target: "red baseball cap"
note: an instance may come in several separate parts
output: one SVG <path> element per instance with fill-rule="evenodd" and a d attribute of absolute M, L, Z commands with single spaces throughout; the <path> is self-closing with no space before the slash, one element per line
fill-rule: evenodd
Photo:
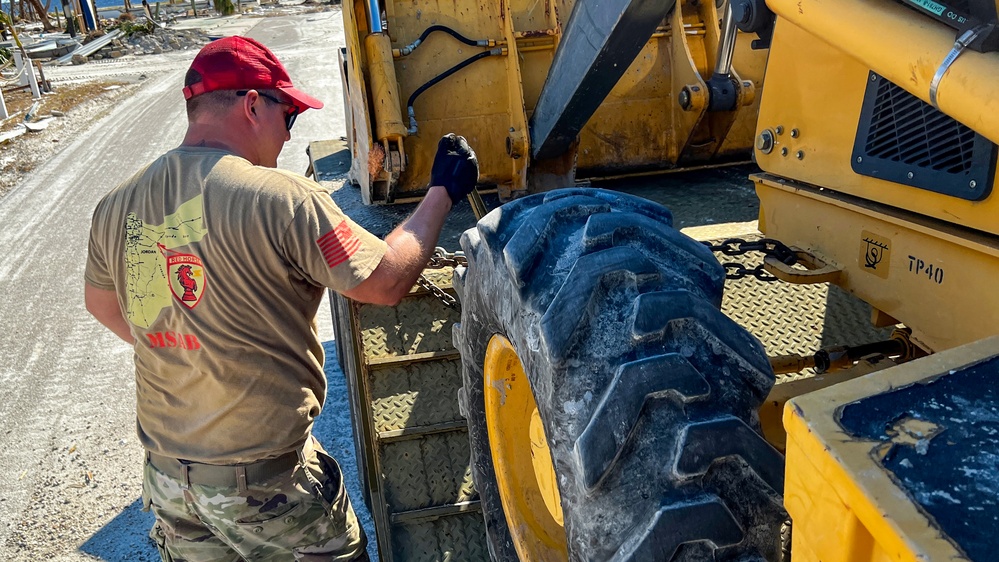
<path fill-rule="evenodd" d="M 252 39 L 240 36 L 229 36 L 214 41 L 204 46 L 195 58 L 190 68 L 201 75 L 201 81 L 183 89 L 185 100 L 211 91 L 222 90 L 275 89 L 285 93 L 293 102 L 300 113 L 310 108 L 321 109 L 324 103 L 294 87 L 286 70 L 273 52 L 262 44 Z"/>

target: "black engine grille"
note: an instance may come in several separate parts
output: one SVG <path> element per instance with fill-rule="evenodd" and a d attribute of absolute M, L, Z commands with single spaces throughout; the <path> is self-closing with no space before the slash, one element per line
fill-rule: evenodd
<path fill-rule="evenodd" d="M 913 166 L 954 173 L 965 173 L 971 168 L 976 132 L 944 114 L 887 80 L 880 80 L 877 89 L 873 118 L 865 147 L 867 155 Z"/>
<path fill-rule="evenodd" d="M 971 200 L 983 199 L 990 192 L 994 175 L 996 152 L 996 146 L 985 138 L 879 75 L 871 73 L 869 79 L 853 154 L 853 168 L 857 173 Z"/>

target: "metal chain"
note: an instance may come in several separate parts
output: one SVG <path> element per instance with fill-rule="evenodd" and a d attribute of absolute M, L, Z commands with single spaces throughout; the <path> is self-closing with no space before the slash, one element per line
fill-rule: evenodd
<path fill-rule="evenodd" d="M 436 247 L 432 256 L 425 269 L 442 269 L 447 267 L 467 266 L 467 260 L 462 252 L 452 253 L 448 253 L 443 247 Z M 422 273 L 417 280 L 417 284 L 431 293 L 447 307 L 460 312 L 461 308 L 458 300 L 434 283 Z"/>
<path fill-rule="evenodd" d="M 754 277 L 760 281 L 769 282 L 778 280 L 779 279 L 765 270 L 763 264 L 759 264 L 755 268 L 749 269 L 739 263 L 733 262 L 727 262 L 722 264 L 726 272 L 726 279 L 733 280 L 742 279 L 746 277 Z"/>
<path fill-rule="evenodd" d="M 719 244 L 713 244 L 709 242 L 701 242 L 712 251 L 731 257 L 744 255 L 750 252 L 760 252 L 767 256 L 772 256 L 787 265 L 794 265 L 797 261 L 797 257 L 793 251 L 781 242 L 777 240 L 764 238 L 756 241 L 750 241 L 734 238 L 725 240 Z M 760 281 L 771 282 L 779 279 L 766 271 L 762 263 L 753 268 L 748 268 L 742 264 L 734 261 L 722 263 L 726 273 L 726 279 L 733 280 L 754 277 Z"/>
<path fill-rule="evenodd" d="M 447 307 L 460 312 L 460 305 L 456 298 L 446 292 L 421 273 L 417 280 L 417 284 L 431 293 Z"/>
<path fill-rule="evenodd" d="M 441 269 L 447 267 L 467 266 L 467 260 L 462 252 L 448 253 L 443 247 L 436 247 L 425 269 Z"/>

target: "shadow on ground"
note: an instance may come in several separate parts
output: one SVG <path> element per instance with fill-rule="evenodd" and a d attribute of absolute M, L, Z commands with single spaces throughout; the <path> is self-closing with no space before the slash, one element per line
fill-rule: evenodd
<path fill-rule="evenodd" d="M 154 521 L 153 514 L 142 511 L 142 502 L 140 497 L 127 507 L 111 521 L 92 536 L 79 548 L 81 552 L 108 562 L 152 562 L 160 559 L 154 544 L 147 534 Z"/>

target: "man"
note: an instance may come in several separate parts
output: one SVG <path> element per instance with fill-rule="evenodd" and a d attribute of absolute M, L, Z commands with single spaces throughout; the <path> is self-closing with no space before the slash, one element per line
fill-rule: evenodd
<path fill-rule="evenodd" d="M 449 209 L 471 191 L 478 177 L 477 161 L 465 140 L 452 134 L 441 139 L 426 197 L 413 214 L 382 241 L 344 216 L 321 186 L 298 175 L 273 168 L 297 115 L 323 103 L 294 88 L 283 66 L 265 46 L 245 37 L 227 37 L 206 45 L 193 61 L 185 82 L 189 128 L 181 146 L 151 163 L 102 199 L 94 213 L 86 275 L 85 298 L 89 312 L 135 349 L 138 435 L 147 452 L 142 500 L 158 519 L 151 532 L 164 561 L 309 560 L 367 560 L 366 541 L 342 485 L 339 467 L 309 434 L 324 401 L 323 351 L 313 323 L 325 286 L 364 302 L 395 304 L 408 292 L 430 257 Z"/>

